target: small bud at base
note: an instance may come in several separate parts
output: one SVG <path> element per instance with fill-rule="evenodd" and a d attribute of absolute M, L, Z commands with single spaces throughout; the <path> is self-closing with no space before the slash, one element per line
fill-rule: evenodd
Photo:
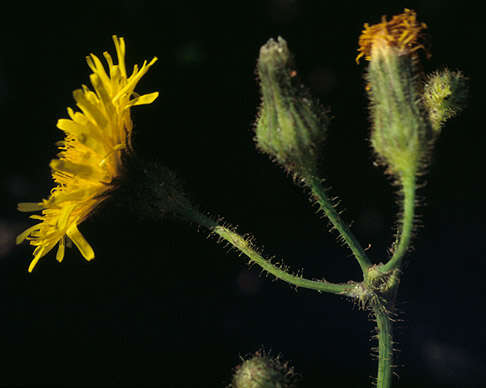
<path fill-rule="evenodd" d="M 261 352 L 257 352 L 253 357 L 245 361 L 237 367 L 233 377 L 232 388 L 294 388 L 296 379 L 292 368 L 288 367 L 287 363 L 282 363 L 279 358 L 271 358 Z"/>

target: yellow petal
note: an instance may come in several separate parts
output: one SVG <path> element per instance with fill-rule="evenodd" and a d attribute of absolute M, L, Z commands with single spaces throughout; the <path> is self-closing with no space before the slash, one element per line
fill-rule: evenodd
<path fill-rule="evenodd" d="M 134 66 L 133 73 L 127 81 L 126 85 L 113 97 L 113 102 L 115 102 L 124 95 L 128 94 L 131 95 L 134 89 L 139 81 L 148 70 L 159 58 L 155 57 L 147 64 L 147 61 L 144 61 L 142 67 L 139 71 L 137 65 Z"/>
<path fill-rule="evenodd" d="M 118 65 L 121 72 L 122 77 L 125 78 L 127 77 L 126 73 L 125 60 L 125 54 L 126 50 L 124 38 L 121 37 L 119 38 L 115 35 L 112 36 L 114 42 L 118 59 Z"/>
<path fill-rule="evenodd" d="M 16 237 L 16 244 L 18 245 L 22 243 L 33 231 L 40 229 L 40 223 L 30 227 Z"/>
<path fill-rule="evenodd" d="M 56 256 L 56 260 L 60 263 L 63 259 L 65 251 L 65 239 L 63 236 L 59 242 L 58 250 Z"/>
<path fill-rule="evenodd" d="M 68 223 L 69 219 L 70 216 L 75 206 L 75 204 L 71 204 L 67 206 L 63 206 L 60 210 L 57 216 L 57 225 L 58 230 L 63 231 L 66 227 Z"/>
<path fill-rule="evenodd" d="M 69 201 L 78 202 L 78 203 L 88 198 L 93 195 L 93 191 L 88 189 L 87 187 L 82 187 L 82 188 L 75 190 L 74 189 L 70 192 L 65 192 L 61 191 L 51 195 L 51 206 L 59 205 L 64 202 Z"/>
<path fill-rule="evenodd" d="M 135 98 L 131 100 L 130 101 L 125 107 L 125 109 L 130 107 L 133 106 L 146 104 L 150 104 L 158 97 L 159 93 L 158 92 L 154 92 L 152 93 L 143 95 Z"/>
<path fill-rule="evenodd" d="M 37 246 L 37 247 L 34 251 L 34 258 L 31 262 L 28 269 L 28 272 L 32 272 L 32 271 L 39 260 L 41 258 L 47 254 L 56 244 L 55 242 L 53 243 L 48 244 L 50 245 Z"/>
<path fill-rule="evenodd" d="M 84 114 L 92 123 L 101 128 L 105 127 L 107 120 L 104 114 L 100 109 L 101 107 L 99 102 L 95 101 L 96 95 L 88 90 L 76 89 L 78 90 L 73 91 L 73 96 L 78 106 Z"/>
<path fill-rule="evenodd" d="M 45 248 L 41 248 L 38 252 L 36 248 L 37 253 L 36 253 L 34 258 L 31 262 L 28 269 L 28 272 L 32 272 L 32 271 L 39 260 L 43 255 L 44 249 Z"/>
<path fill-rule="evenodd" d="M 103 178 L 104 172 L 92 167 L 97 165 L 96 164 L 90 165 L 75 163 L 65 159 L 60 160 L 58 159 L 53 159 L 50 164 L 50 167 L 54 170 L 60 171 L 71 175 L 80 178 L 92 181 L 99 181 Z"/>
<path fill-rule="evenodd" d="M 104 106 L 106 113 L 107 117 L 113 117 L 114 110 L 112 106 L 110 94 L 111 94 L 111 85 L 105 85 L 101 79 L 98 74 L 90 74 L 90 80 L 101 102 Z"/>
<path fill-rule="evenodd" d="M 72 120 L 66 119 L 59 119 L 57 123 L 57 127 L 68 134 L 69 134 L 76 138 L 77 141 L 82 144 L 89 148 L 95 152 L 102 154 L 105 152 L 104 141 L 100 134 L 93 125 L 82 125 Z"/>
<path fill-rule="evenodd" d="M 75 223 L 68 228 L 68 229 L 66 234 L 73 242 L 77 247 L 85 259 L 88 261 L 92 260 L 95 256 L 92 248 L 78 229 Z"/>
<path fill-rule="evenodd" d="M 113 60 L 111 56 L 107 51 L 103 52 L 103 57 L 104 55 L 106 62 L 107 60 L 108 67 L 110 71 L 110 78 L 114 78 L 113 77 L 111 72 L 113 67 L 114 67 Z"/>
<path fill-rule="evenodd" d="M 17 209 L 22 212 L 30 212 L 39 211 L 43 209 L 42 203 L 22 202 L 17 204 Z"/>
<path fill-rule="evenodd" d="M 88 66 L 92 69 L 93 73 L 97 75 L 105 88 L 107 88 L 107 92 L 110 93 L 111 91 L 111 81 L 106 73 L 106 72 L 103 65 L 97 56 L 93 54 L 92 54 L 86 58 L 87 60 Z"/>

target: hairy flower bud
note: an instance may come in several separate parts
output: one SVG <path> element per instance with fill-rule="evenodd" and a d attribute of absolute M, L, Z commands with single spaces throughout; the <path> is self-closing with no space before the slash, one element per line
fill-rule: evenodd
<path fill-rule="evenodd" d="M 445 122 L 463 110 L 467 95 L 467 79 L 460 71 L 451 71 L 447 69 L 435 73 L 428 77 L 427 81 L 424 88 L 424 103 L 429 115 L 429 120 L 434 131 L 438 135 L 442 127 Z"/>
<path fill-rule="evenodd" d="M 432 138 L 432 132 L 424 111 L 417 69 L 416 71 L 417 50 L 424 47 L 420 42 L 421 32 L 426 26 L 417 22 L 414 12 L 406 9 L 404 13 L 394 16 L 389 22 L 384 18 L 381 23 L 371 26 L 366 25 L 360 39 L 360 45 L 358 59 L 363 56 L 369 61 L 367 77 L 368 84 L 367 88 L 371 102 L 370 108 L 373 125 L 371 136 L 371 144 L 377 155 L 379 160 L 387 166 L 389 172 L 395 175 L 414 175 L 427 157 Z"/>
<path fill-rule="evenodd" d="M 279 358 L 271 358 L 261 352 L 257 352 L 254 356 L 237 367 L 233 377 L 232 388 L 291 388 L 295 386 L 295 376 L 292 368 L 288 367 L 287 363 L 282 363 Z"/>
<path fill-rule="evenodd" d="M 326 116 L 312 100 L 302 85 L 297 82 L 297 75 L 293 63 L 292 56 L 288 49 L 286 41 L 280 37 L 276 41 L 271 39 L 261 48 L 257 66 L 257 70 L 261 88 L 262 102 L 256 125 L 256 141 L 259 149 L 268 154 L 288 171 L 298 175 L 305 175 L 315 172 L 316 168 L 319 145 L 325 136 L 328 120 Z"/>

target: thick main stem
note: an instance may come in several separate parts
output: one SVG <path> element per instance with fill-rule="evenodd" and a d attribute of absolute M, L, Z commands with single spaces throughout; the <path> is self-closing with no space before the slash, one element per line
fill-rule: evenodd
<path fill-rule="evenodd" d="M 315 198 L 323 211 L 334 227 L 351 250 L 358 262 L 362 270 L 364 279 L 366 279 L 368 270 L 371 265 L 370 261 L 364 250 L 354 235 L 341 218 L 329 199 L 323 186 L 320 179 L 312 175 L 305 176 L 304 180 L 311 190 Z"/>
<path fill-rule="evenodd" d="M 412 236 L 415 213 L 415 201 L 416 181 L 415 172 L 401 176 L 401 180 L 403 196 L 403 200 L 402 217 L 400 223 L 401 226 L 398 239 L 398 243 L 391 259 L 382 267 L 382 271 L 386 272 L 396 268 L 400 268 L 401 262 L 408 250 Z"/>
<path fill-rule="evenodd" d="M 392 338 L 392 325 L 391 320 L 385 307 L 380 302 L 372 308 L 376 320 L 378 333 L 378 366 L 377 381 L 376 388 L 390 388 L 392 380 L 393 349 L 392 347 L 393 343 Z"/>

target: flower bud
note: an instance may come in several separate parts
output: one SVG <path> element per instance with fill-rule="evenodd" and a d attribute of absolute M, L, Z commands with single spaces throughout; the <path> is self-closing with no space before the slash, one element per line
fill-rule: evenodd
<path fill-rule="evenodd" d="M 245 361 L 237 367 L 233 377 L 232 388 L 291 388 L 295 386 L 295 376 L 292 368 L 288 367 L 287 363 L 282 363 L 279 358 L 271 358 L 261 352 L 257 352 L 251 359 Z"/>
<path fill-rule="evenodd" d="M 262 97 L 262 101 L 256 125 L 256 134 L 255 138 L 258 148 L 269 155 L 289 172 L 299 175 L 313 174 L 316 170 L 319 145 L 325 136 L 328 118 L 311 99 L 304 87 L 297 82 L 297 75 L 293 63 L 292 56 L 288 49 L 286 41 L 280 37 L 276 41 L 271 39 L 261 48 L 257 66 L 257 71 L 260 82 Z"/>
<path fill-rule="evenodd" d="M 424 111 L 420 90 L 416 65 L 418 61 L 417 50 L 425 47 L 420 42 L 421 32 L 427 26 L 417 23 L 414 12 L 406 9 L 402 14 L 394 16 L 389 22 L 384 17 L 381 23 L 371 26 L 366 24 L 359 41 L 360 45 L 358 59 L 363 56 L 369 61 L 367 77 L 371 116 L 373 127 L 371 135 L 371 144 L 378 157 L 379 161 L 388 166 L 388 172 L 397 175 L 413 175 L 417 172 L 427 155 L 432 139 L 432 132 Z"/>
<path fill-rule="evenodd" d="M 429 119 L 433 130 L 438 135 L 443 125 L 448 119 L 453 117 L 463 110 L 467 95 L 467 80 L 461 72 L 457 71 L 450 71 L 446 69 L 440 72 L 437 72 L 429 76 L 424 88 L 424 103 L 429 115 Z"/>

